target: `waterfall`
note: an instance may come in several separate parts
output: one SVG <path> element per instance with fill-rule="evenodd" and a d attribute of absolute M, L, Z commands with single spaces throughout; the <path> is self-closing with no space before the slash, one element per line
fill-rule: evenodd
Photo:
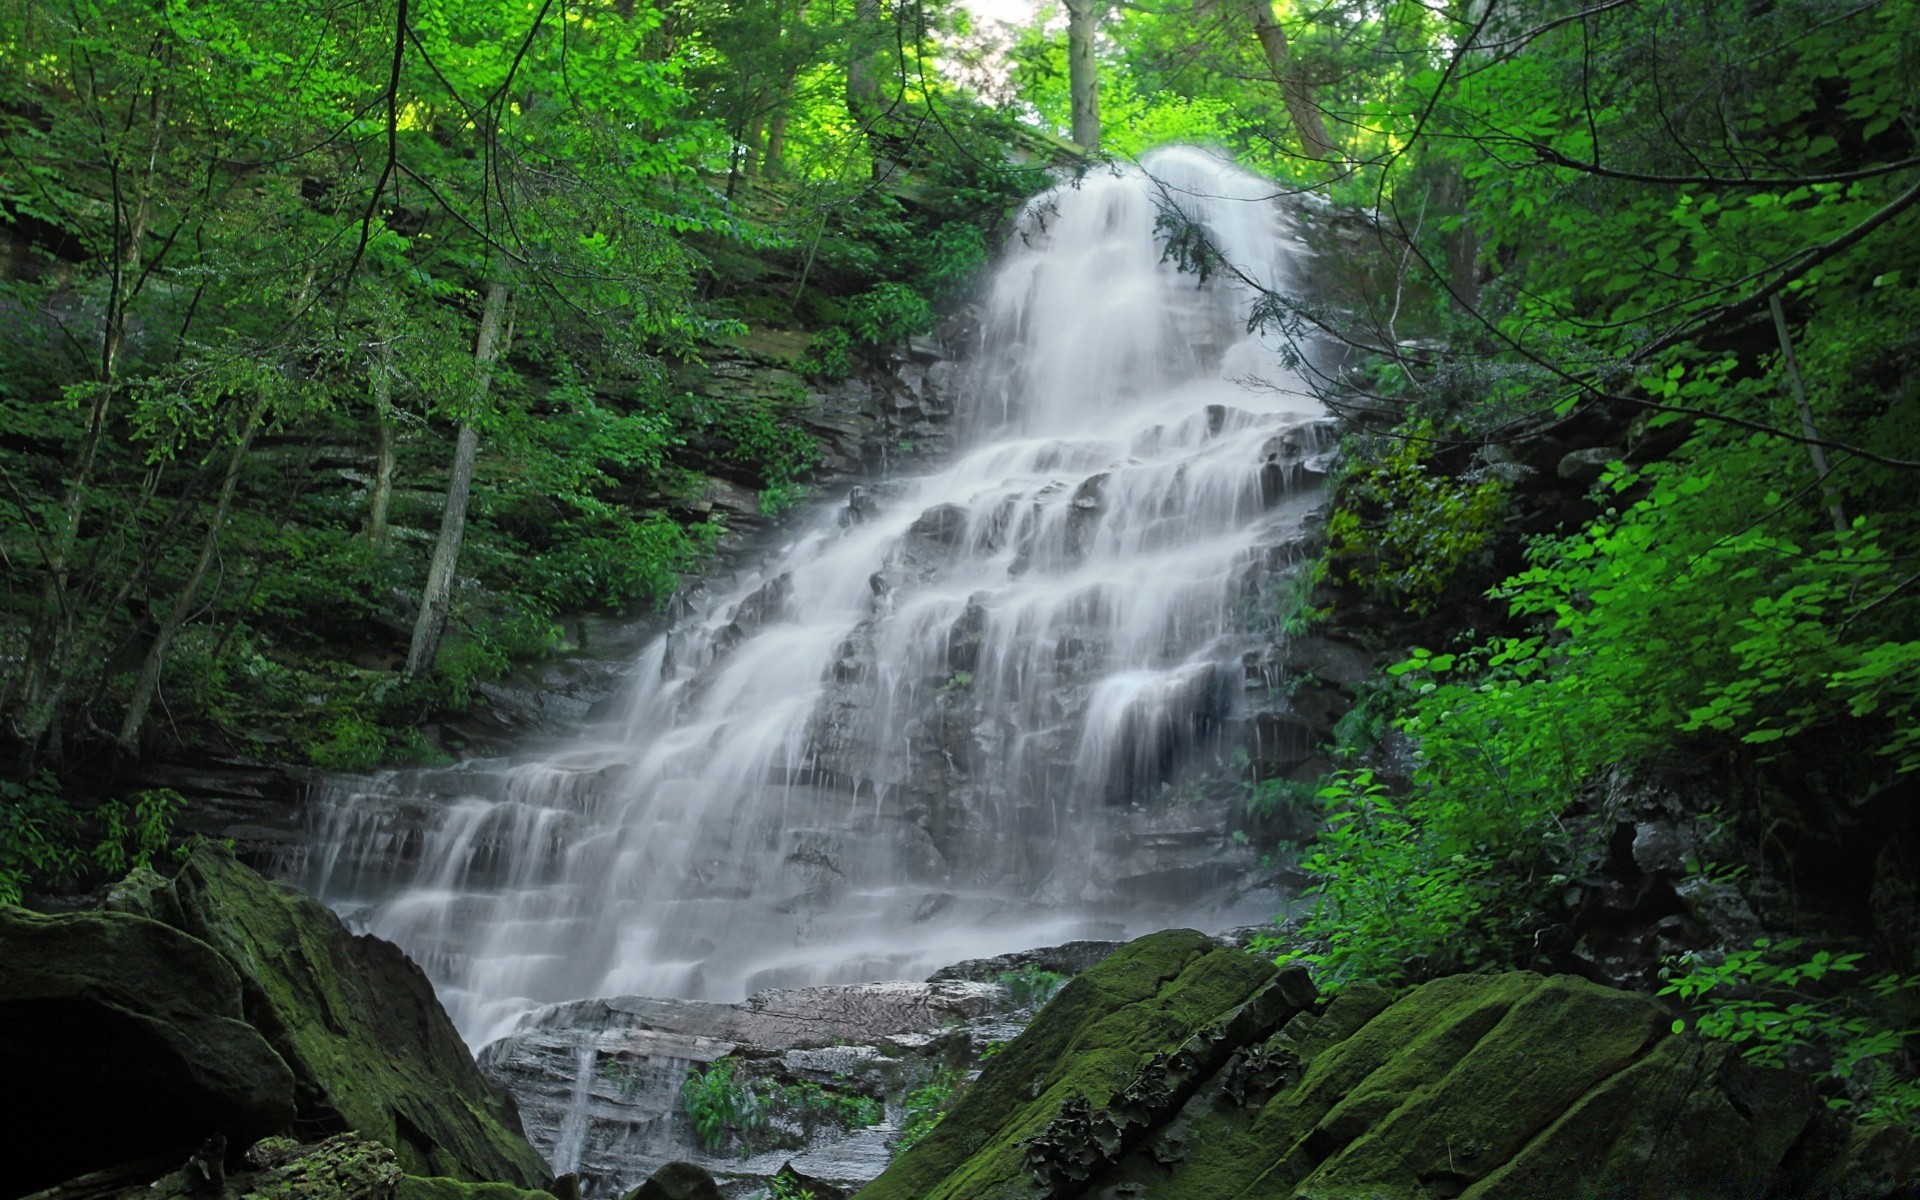
<path fill-rule="evenodd" d="M 429 971 L 465 1036 L 479 1046 L 540 1003 L 614 994 L 733 1000 L 762 987 L 913 977 L 947 962 L 1078 937 L 1118 937 L 1177 923 L 1241 924 L 1271 915 L 1273 896 L 1238 886 L 1252 855 L 1227 841 L 1225 812 L 1190 782 L 1235 778 L 1228 732 L 1245 719 L 1250 607 L 1314 506 L 1298 467 L 1318 452 L 1323 412 L 1271 344 L 1246 329 L 1252 294 L 1227 272 L 1201 281 L 1165 262 L 1157 219 L 1170 198 L 1246 276 L 1287 286 L 1299 245 L 1270 185 L 1196 150 L 1172 149 L 1134 168 L 1097 168 L 1029 203 L 983 303 L 980 339 L 955 405 L 961 449 L 930 474 L 879 481 L 809 515 L 751 577 L 650 644 L 618 716 L 539 756 L 332 781 L 316 800 L 317 840 L 302 881 L 364 928 L 400 943 Z"/>

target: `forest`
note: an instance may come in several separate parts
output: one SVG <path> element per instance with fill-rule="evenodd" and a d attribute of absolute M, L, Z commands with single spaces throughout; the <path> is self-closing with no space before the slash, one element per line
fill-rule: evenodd
<path fill-rule="evenodd" d="M 957 347 L 1031 196 L 1133 170 L 1157 147 L 1196 145 L 1254 175 L 1311 228 L 1325 282 L 1302 288 L 1238 259 L 1176 188 L 1159 181 L 1158 254 L 1196 288 L 1235 285 L 1254 297 L 1245 330 L 1276 350 L 1331 417 L 1339 445 L 1311 555 L 1258 599 L 1275 640 L 1342 637 L 1372 657 L 1303 769 L 1242 761 L 1221 845 L 1246 847 L 1302 897 L 1246 945 L 1331 998 L 1511 971 L 1576 972 L 1657 998 L 1680 1032 L 1808 1077 L 1823 1112 L 1920 1133 L 1920 171 L 1920 8 L 1909 0 L 1052 0 L 148 0 L 0 0 L 0 912 L 83 909 L 133 872 L 191 875 L 208 841 L 162 764 L 272 764 L 302 778 L 451 765 L 490 747 L 456 732 L 507 681 L 586 649 L 590 619 L 669 627 L 703 573 L 735 570 L 790 521 L 874 472 L 829 444 L 817 396 L 881 384 L 933 342 Z M 941 451 L 896 429 L 881 466 L 913 471 Z M 896 1166 L 962 1158 L 936 1137 Z M 958 695 L 985 669 L 969 662 L 940 686 Z M 736 360 L 776 383 L 730 386 Z"/>

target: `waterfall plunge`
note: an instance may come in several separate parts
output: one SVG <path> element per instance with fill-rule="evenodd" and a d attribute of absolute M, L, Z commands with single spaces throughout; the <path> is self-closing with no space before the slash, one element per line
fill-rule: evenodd
<path fill-rule="evenodd" d="M 1245 331 L 1250 294 L 1218 274 L 1204 286 L 1163 261 L 1155 223 L 1162 194 L 1204 225 L 1225 257 L 1253 278 L 1283 286 L 1298 250 L 1268 184 L 1192 149 L 1155 153 L 1143 172 L 1097 170 L 1030 203 L 984 303 L 982 340 L 957 403 L 962 449 L 944 470 L 877 485 L 848 508 L 820 511 L 749 582 L 652 643 L 640 659 L 623 716 L 535 759 L 332 781 L 316 802 L 319 835 L 303 881 L 362 927 L 401 944 L 428 970 L 465 1037 L 482 1045 L 538 1004 L 613 993 L 732 999 L 766 986 L 908 977 L 958 959 L 1084 936 L 1122 936 L 1187 920 L 1218 925 L 1268 916 L 1272 897 L 1222 909 L 1228 850 L 1220 823 L 1167 812 L 1167 783 L 1221 747 L 1218 734 L 1240 703 L 1245 614 L 1255 582 L 1308 510 L 1281 464 L 1312 449 L 1322 411 L 1271 349 Z"/>

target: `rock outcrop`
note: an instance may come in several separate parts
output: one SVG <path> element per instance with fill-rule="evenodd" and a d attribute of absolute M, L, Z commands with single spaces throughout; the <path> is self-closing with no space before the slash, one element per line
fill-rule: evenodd
<path fill-rule="evenodd" d="M 202 846 L 170 882 L 143 868 L 110 892 L 104 911 L 45 916 L 0 906 L 0 1076 L 25 1113 L 9 1124 L 8 1196 L 106 1170 L 105 1196 L 131 1171 L 143 1188 L 191 1157 L 208 1188 L 266 1135 L 289 1133 L 305 1143 L 351 1133 L 385 1148 L 393 1180 L 370 1191 L 325 1191 L 289 1182 L 273 1195 L 388 1196 L 401 1173 L 539 1187 L 552 1173 L 523 1137 L 512 1099 L 484 1079 L 420 969 L 393 945 L 370 936 L 354 937 L 330 910 L 294 888 L 264 880 L 220 847 Z M 253 1163 L 256 1171 L 291 1169 L 289 1159 Z"/>
<path fill-rule="evenodd" d="M 1516 1200 L 1546 1196 L 1734 1198 L 1888 1195 L 1915 1180 L 1914 1142 L 1895 1130 L 1853 1130 L 1827 1113 L 1806 1076 L 1749 1066 L 1732 1047 L 1671 1032 L 1669 1013 L 1652 999 L 1570 977 L 1527 973 L 1443 978 L 1396 996 L 1367 985 L 1351 985 L 1329 1003 L 1317 1002 L 1304 978 L 1185 930 L 1142 938 L 1072 982 L 1021 1037 L 991 1061 L 938 1128 L 859 1194 L 859 1200 L 967 1200 L 974 1197 L 1127 1197 L 1142 1200 L 1250 1197 Z"/>
<path fill-rule="evenodd" d="M 158 1156 L 182 1160 L 209 1138 L 222 1137 L 239 1147 L 285 1127 L 295 1116 L 293 1075 L 261 1034 L 244 1019 L 241 981 L 229 963 L 206 944 L 154 920 L 118 913 L 81 913 L 51 917 L 0 905 L 0 1080 L 14 1114 L 7 1122 L 6 1196 L 29 1191 L 121 1162 Z"/>
<path fill-rule="evenodd" d="M 184 930 L 211 946 L 239 971 L 249 1015 L 296 1075 L 301 1129 L 330 1132 L 353 1130 L 393 1147 L 407 1173 L 540 1186 L 551 1172 L 522 1136 L 512 1099 L 489 1085 L 439 1003 L 425 974 L 393 944 L 371 936 L 354 936 L 331 910 L 295 888 L 267 881 L 218 848 L 202 847 L 185 864 L 171 887 Z"/>

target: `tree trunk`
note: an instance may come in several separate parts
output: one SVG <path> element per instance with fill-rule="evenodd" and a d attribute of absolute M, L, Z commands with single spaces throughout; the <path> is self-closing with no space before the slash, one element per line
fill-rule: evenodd
<path fill-rule="evenodd" d="M 849 113 L 856 125 L 864 126 L 878 115 L 882 107 L 878 79 L 873 67 L 873 53 L 881 32 L 881 13 L 880 0 L 854 0 L 855 26 L 852 41 L 852 54 L 847 66 L 846 81 L 846 102 Z"/>
<path fill-rule="evenodd" d="M 747 123 L 744 139 L 744 154 L 743 173 L 747 179 L 756 179 L 761 175 L 762 165 L 761 155 L 765 120 L 764 115 L 756 115 Z"/>
<path fill-rule="evenodd" d="M 1806 394 L 1781 301 L 1776 291 L 1768 297 L 1771 314 L 1782 353 L 1783 364 L 1797 408 L 1805 440 L 1816 475 L 1822 489 L 1836 533 L 1845 534 L 1850 527 L 1843 505 L 1837 492 L 1828 481 L 1830 468 Z"/>
<path fill-rule="evenodd" d="M 442 520 L 403 676 L 409 681 L 433 666 L 450 610 L 451 593 L 464 533 L 468 503 L 479 438 L 472 421 L 461 422 Z M 491 368 L 500 353 L 509 289 L 503 281 L 489 282 L 474 354 L 476 369 L 473 404 L 477 410 L 490 388 Z"/>
<path fill-rule="evenodd" d="M 1281 89 L 1284 101 L 1301 141 L 1303 153 L 1312 158 L 1326 160 L 1339 158 L 1338 150 L 1328 133 L 1321 113 L 1314 101 L 1311 87 L 1302 79 L 1292 58 L 1286 33 L 1274 19 L 1270 0 L 1245 0 L 1255 33 L 1262 47 L 1270 73 Z"/>
<path fill-rule="evenodd" d="M 372 369 L 372 381 L 377 423 L 377 453 L 376 470 L 371 492 L 366 532 L 369 541 L 377 548 L 384 549 L 389 541 L 389 520 L 395 461 L 395 431 L 392 410 L 392 341 L 384 339 L 375 345 Z"/>
<path fill-rule="evenodd" d="M 1099 86 L 1095 42 L 1100 12 L 1100 0 L 1066 0 L 1068 15 L 1068 57 L 1072 118 L 1072 140 L 1084 149 L 1097 150 L 1100 141 Z"/>
<path fill-rule="evenodd" d="M 776 178 L 784 173 L 784 153 L 791 108 L 795 98 L 796 79 L 794 71 L 788 70 L 776 104 L 768 119 L 766 147 L 763 162 L 764 174 L 770 178 Z M 781 40 L 784 45 L 804 27 L 809 0 L 798 0 L 791 23 L 783 25 Z M 783 61 L 791 61 L 783 56 Z"/>
<path fill-rule="evenodd" d="M 116 741 L 122 753 L 132 756 L 137 754 L 140 736 L 175 636 L 195 610 L 206 577 L 219 556 L 220 539 L 229 516 L 236 485 L 264 409 L 264 398 L 255 398 L 248 412 L 244 425 L 231 453 L 215 506 L 206 531 L 200 555 L 156 635 L 145 658 Z"/>

